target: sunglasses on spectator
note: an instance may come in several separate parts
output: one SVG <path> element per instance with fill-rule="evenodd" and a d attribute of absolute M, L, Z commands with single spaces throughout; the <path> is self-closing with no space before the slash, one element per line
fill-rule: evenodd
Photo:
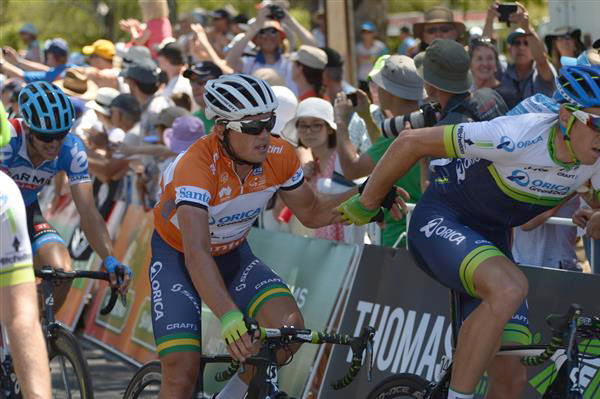
<path fill-rule="evenodd" d="M 298 131 L 305 131 L 309 130 L 314 133 L 317 133 L 321 131 L 325 125 L 324 123 L 317 123 L 312 125 L 304 124 L 297 124 L 296 127 Z"/>
<path fill-rule="evenodd" d="M 449 25 L 443 25 L 435 26 L 436 25 L 425 28 L 425 32 L 428 34 L 445 33 L 447 33 L 454 29 Z"/>
<path fill-rule="evenodd" d="M 271 132 L 275 124 L 276 120 L 276 116 L 274 114 L 269 117 L 261 120 L 251 120 L 233 121 L 225 123 L 226 127 L 246 134 L 255 135 L 259 135 L 265 130 Z"/>
<path fill-rule="evenodd" d="M 268 28 L 264 28 L 258 31 L 258 35 L 264 35 L 268 34 L 275 35 L 279 33 L 279 32 L 276 28 L 270 27 Z"/>
<path fill-rule="evenodd" d="M 572 111 L 574 117 L 582 123 L 594 130 L 595 132 L 600 133 L 600 115 L 591 114 L 581 110 L 577 110 Z"/>
<path fill-rule="evenodd" d="M 31 131 L 32 134 L 36 139 L 46 143 L 50 143 L 56 140 L 57 141 L 61 141 L 67 136 L 68 132 L 69 131 L 58 134 L 44 134 Z"/>
<path fill-rule="evenodd" d="M 512 46 L 518 47 L 519 46 L 523 46 L 528 47 L 528 41 L 525 39 L 521 40 L 517 40 L 513 41 Z"/>

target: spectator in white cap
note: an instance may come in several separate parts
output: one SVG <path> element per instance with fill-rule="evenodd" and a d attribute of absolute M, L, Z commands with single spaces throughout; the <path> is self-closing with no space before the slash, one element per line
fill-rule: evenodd
<path fill-rule="evenodd" d="M 420 103 L 425 96 L 423 80 L 419 76 L 413 59 L 404 55 L 393 55 L 388 57 L 380 57 L 373 69 L 369 74 L 370 79 L 377 88 L 379 101 L 384 113 L 388 116 L 405 115 L 417 110 Z M 350 114 L 354 111 L 352 104 L 344 93 L 340 92 L 336 97 L 335 106 L 335 119 L 337 126 L 337 149 L 344 176 L 349 179 L 356 179 L 369 175 L 394 139 L 382 136 L 364 153 L 359 155 L 349 139 L 347 123 Z M 412 202 L 418 201 L 425 186 L 425 181 L 427 177 L 427 168 L 424 161 L 413 167 L 407 174 L 397 181 L 396 185 L 405 189 L 409 194 Z M 393 219 L 387 210 L 384 214 L 385 226 L 382 231 L 380 244 L 388 247 L 404 245 L 404 240 L 400 241 L 399 237 L 406 231 L 406 220 L 397 221 Z M 360 90 L 358 104 L 356 111 L 365 118 L 370 117 L 368 96 Z"/>
<path fill-rule="evenodd" d="M 298 105 L 298 100 L 292 91 L 288 88 L 284 86 L 272 86 L 272 89 L 278 101 L 278 106 L 275 110 L 276 120 L 275 124 L 271 131 L 272 134 L 279 136 L 287 122 L 294 118 L 296 113 L 296 109 Z"/>
<path fill-rule="evenodd" d="M 333 189 L 338 193 L 353 189 L 354 183 L 342 177 L 336 146 L 336 132 L 337 126 L 334 120 L 333 106 L 328 101 L 315 97 L 311 97 L 299 102 L 295 117 L 286 124 L 280 136 L 294 145 L 308 148 L 312 154 L 312 160 L 303 164 L 304 176 L 315 191 L 329 192 Z M 345 241 L 343 224 L 336 224 L 315 229 L 315 237 L 325 239 L 340 241 Z M 335 187 L 331 187 L 334 181 Z"/>
<path fill-rule="evenodd" d="M 87 111 L 83 114 L 82 118 L 75 131 L 79 135 L 85 137 L 87 136 L 90 140 L 94 140 L 99 135 L 103 138 L 107 137 L 109 131 L 108 127 L 110 126 L 110 105 L 113 99 L 117 97 L 120 93 L 115 89 L 107 87 L 100 87 L 97 91 L 94 99 L 86 102 Z"/>
<path fill-rule="evenodd" d="M 32 23 L 26 23 L 20 28 L 19 33 L 21 38 L 27 46 L 26 52 L 24 58 L 28 60 L 36 62 L 41 63 L 42 61 L 39 43 L 37 39 L 37 30 Z"/>
<path fill-rule="evenodd" d="M 323 77 L 323 73 L 328 61 L 327 54 L 324 50 L 313 46 L 305 45 L 301 45 L 297 52 L 292 54 L 291 59 L 294 62 L 292 70 L 292 77 L 298 88 L 298 96 L 299 102 L 310 97 L 320 97 L 324 94 Z"/>

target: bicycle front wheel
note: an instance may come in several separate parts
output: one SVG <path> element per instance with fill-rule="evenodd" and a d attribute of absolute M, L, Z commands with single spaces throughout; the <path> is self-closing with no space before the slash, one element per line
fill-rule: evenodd
<path fill-rule="evenodd" d="M 51 328 L 50 338 L 47 340 L 50 364 L 53 398 L 58 399 L 93 399 L 93 391 L 91 379 L 87 363 L 75 336 L 70 332 L 59 325 L 55 323 Z"/>
<path fill-rule="evenodd" d="M 429 390 L 429 382 L 418 375 L 405 373 L 392 376 L 384 380 L 375 387 L 367 397 L 367 399 L 422 399 L 427 398 L 427 394 Z"/>
<path fill-rule="evenodd" d="M 124 395 L 123 399 L 150 398 L 157 398 L 159 393 L 162 379 L 160 361 L 151 361 L 143 366 L 137 371 L 128 385 Z"/>

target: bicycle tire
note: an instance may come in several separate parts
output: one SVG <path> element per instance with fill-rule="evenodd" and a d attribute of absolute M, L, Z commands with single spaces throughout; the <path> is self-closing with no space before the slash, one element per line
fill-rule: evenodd
<path fill-rule="evenodd" d="M 386 378 L 386 379 L 381 382 L 371 391 L 366 399 L 422 399 L 427 397 L 430 383 L 426 380 L 418 375 L 407 373 L 403 373 Z"/>
<path fill-rule="evenodd" d="M 50 337 L 47 341 L 49 356 L 50 369 L 51 373 L 53 398 L 58 398 L 67 397 L 83 399 L 93 399 L 93 388 L 88 366 L 86 360 L 75 336 L 69 331 L 57 324 L 53 324 L 50 328 Z M 66 395 L 67 388 L 71 396 Z"/>
<path fill-rule="evenodd" d="M 156 360 L 145 364 L 135 373 L 128 385 L 124 395 L 122 399 L 134 399 L 148 397 L 157 397 L 162 380 L 160 361 Z"/>

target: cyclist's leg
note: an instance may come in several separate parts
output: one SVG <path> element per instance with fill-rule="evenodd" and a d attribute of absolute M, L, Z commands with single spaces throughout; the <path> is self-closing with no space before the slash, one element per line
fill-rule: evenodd
<path fill-rule="evenodd" d="M 57 232 L 44 218 L 38 203 L 36 202 L 27 207 L 27 221 L 34 259 L 34 267 L 38 269 L 45 266 L 50 266 L 56 269 L 62 269 L 65 271 L 72 271 L 71 259 L 68 251 L 62 238 Z M 72 282 L 71 280 L 62 280 L 55 283 L 54 292 L 54 308 L 57 312 L 65 301 Z"/>
<path fill-rule="evenodd" d="M 0 322 L 5 326 L 10 344 L 10 349 L 18 379 L 25 398 L 38 398 L 51 399 L 50 377 L 46 345 L 39 320 L 36 288 L 32 273 L 31 281 L 17 285 L 0 287 Z"/>
<path fill-rule="evenodd" d="M 520 358 L 515 356 L 501 356 L 497 355 L 492 360 L 487 370 L 489 384 L 486 399 L 498 399 L 512 397 L 516 398 L 521 396 L 527 382 L 527 373 L 526 366 L 520 363 Z M 502 344 L 507 345 L 531 345 L 532 339 L 528 324 L 528 310 L 527 301 L 525 300 L 510 321 L 505 327 L 502 339 Z"/>
<path fill-rule="evenodd" d="M 172 248 L 162 240 L 155 231 L 152 238 L 152 259 L 149 270 L 149 275 L 152 295 L 151 299 L 153 331 L 160 359 L 162 379 L 160 394 L 159 398 L 191 398 L 199 373 L 201 356 L 201 330 L 200 326 L 201 312 L 201 303 L 194 288 L 185 266 L 183 254 Z"/>
<path fill-rule="evenodd" d="M 413 216 L 409 233 L 409 242 L 411 249 L 419 263 L 440 282 L 452 289 L 482 299 L 480 303 L 467 318 L 461 327 L 458 337 L 452 372 L 451 388 L 457 392 L 471 394 L 494 355 L 506 324 L 523 301 L 527 293 L 527 280 L 521 271 L 495 246 L 480 233 L 468 227 L 455 215 L 442 204 L 429 203 L 418 206 Z"/>
<path fill-rule="evenodd" d="M 260 326 L 278 328 L 285 325 L 300 328 L 304 328 L 304 321 L 300 311 L 292 295 L 283 279 L 261 261 L 253 255 L 247 243 L 243 243 L 239 250 L 241 257 L 240 261 L 243 266 L 228 286 L 233 299 L 249 318 L 257 320 Z M 281 351 L 277 354 L 278 362 L 283 363 L 294 353 L 298 350 L 299 345 L 291 345 L 288 351 Z M 241 374 L 242 380 L 248 383 L 254 371 L 248 367 L 245 373 Z"/>

